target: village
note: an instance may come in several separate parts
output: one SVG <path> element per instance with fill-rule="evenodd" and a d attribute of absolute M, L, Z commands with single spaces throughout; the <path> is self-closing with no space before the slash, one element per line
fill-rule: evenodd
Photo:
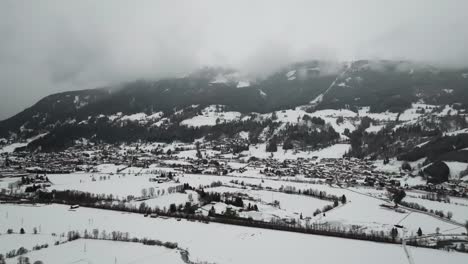
<path fill-rule="evenodd" d="M 392 188 L 417 189 L 445 195 L 464 197 L 468 196 L 468 182 L 457 180 L 435 185 L 418 181 L 409 184 L 403 179 L 418 178 L 418 174 L 400 168 L 398 172 L 381 171 L 374 161 L 340 157 L 331 158 L 314 156 L 280 160 L 268 157 L 264 158 L 239 154 L 235 154 L 227 147 L 228 143 L 224 141 L 199 144 L 187 144 L 181 143 L 148 145 L 136 143 L 118 146 L 107 144 L 78 144 L 61 152 L 44 152 L 32 153 L 23 151 L 0 154 L 0 178 L 9 177 L 23 177 L 35 179 L 40 175 L 77 173 L 75 172 L 100 173 L 95 167 L 102 164 L 113 164 L 119 168 L 113 173 L 119 173 L 128 168 L 137 168 L 146 169 L 150 166 L 172 168 L 179 173 L 234 176 L 302 182 L 307 182 L 311 180 L 320 180 L 327 184 L 334 184 L 347 187 L 360 186 L 373 187 L 377 189 Z M 162 178 L 156 181 L 162 182 Z M 46 183 L 39 181 L 35 183 Z"/>
<path fill-rule="evenodd" d="M 10 214 L 10 207 L 16 211 L 24 206 L 47 210 L 54 210 L 50 214 L 65 213 L 80 213 L 89 210 L 96 210 L 86 220 L 91 228 L 95 217 L 107 214 L 111 211 L 141 215 L 144 220 L 160 224 L 171 223 L 171 228 L 188 223 L 210 226 L 215 224 L 284 231 L 314 235 L 321 235 L 389 243 L 407 243 L 412 246 L 434 248 L 465 252 L 466 222 L 468 218 L 468 189 L 463 181 L 455 180 L 436 185 L 427 183 L 419 174 L 403 169 L 408 166 L 395 160 L 391 171 L 380 161 L 343 157 L 346 144 L 326 148 L 308 153 L 296 151 L 270 153 L 265 151 L 265 145 L 250 146 L 239 152 L 233 151 L 228 140 L 219 142 L 171 143 L 138 143 L 114 145 L 108 144 L 78 143 L 62 152 L 24 152 L 20 150 L 1 154 L 0 164 L 0 199 L 6 214 Z M 411 236 L 397 233 L 394 226 L 403 226 Z M 74 239 L 87 234 L 77 230 L 67 236 Z M 11 226 L 10 216 L 5 221 L 4 225 Z M 107 240 L 108 236 L 104 235 L 95 238 Z M 63 240 L 67 234 L 61 234 Z"/>

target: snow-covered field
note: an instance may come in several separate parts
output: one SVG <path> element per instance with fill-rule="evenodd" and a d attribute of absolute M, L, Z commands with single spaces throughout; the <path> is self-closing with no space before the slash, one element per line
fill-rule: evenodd
<path fill-rule="evenodd" d="M 225 112 L 221 110 L 217 111 L 217 106 L 213 105 L 208 107 L 207 107 L 202 110 L 200 115 L 195 116 L 189 119 L 184 120 L 179 124 L 191 127 L 209 126 L 213 126 L 219 123 L 231 122 L 240 118 L 241 114 L 240 112 L 229 111 Z"/>
<path fill-rule="evenodd" d="M 179 204 L 185 205 L 186 202 L 190 202 L 193 204 L 198 204 L 199 202 L 198 195 L 196 192 L 192 191 L 186 191 L 186 193 L 173 193 L 142 201 L 134 201 L 129 204 L 134 205 L 138 208 L 139 205 L 144 202 L 146 205 L 151 207 L 152 208 L 158 207 L 162 209 L 164 208 L 168 208 L 172 204 L 181 205 Z"/>
<path fill-rule="evenodd" d="M 468 199 L 449 199 L 452 201 L 449 203 L 442 202 L 427 200 L 428 199 L 415 198 L 421 196 L 421 194 L 409 192 L 404 200 L 408 202 L 414 202 L 424 206 L 425 207 L 430 210 L 430 209 L 437 210 L 442 210 L 446 215 L 448 211 L 453 213 L 452 219 L 460 223 L 463 223 L 468 220 Z"/>
<path fill-rule="evenodd" d="M 149 246 L 138 243 L 80 239 L 37 251 L 30 252 L 24 256 L 28 257 L 32 263 L 40 259 L 43 263 L 52 264 L 75 263 L 97 263 L 101 264 L 130 263 L 146 264 L 153 263 L 184 264 L 178 251 L 156 246 Z M 17 264 L 17 258 L 7 259 L 7 264 Z"/>
<path fill-rule="evenodd" d="M 286 150 L 280 149 L 276 152 L 266 152 L 266 144 L 258 144 L 256 145 L 251 145 L 248 150 L 242 152 L 241 154 L 245 155 L 249 157 L 255 157 L 264 159 L 269 158 L 273 158 L 281 161 L 287 159 L 308 158 L 316 156 L 321 159 L 324 158 L 342 158 L 345 153 L 350 149 L 350 144 L 335 144 L 329 147 L 324 148 L 319 150 L 311 151 Z"/>
<path fill-rule="evenodd" d="M 45 133 L 32 137 L 28 139 L 24 142 L 17 143 L 13 143 L 8 145 L 2 146 L 4 147 L 0 148 L 0 154 L 5 153 L 9 153 L 14 152 L 16 148 L 19 148 L 27 146 L 30 143 L 48 134 L 49 133 Z"/>
<path fill-rule="evenodd" d="M 27 206 L 3 205 L 0 209 L 0 215 L 5 215 L 6 210 L 10 214 L 8 219 L 0 217 L 0 226 L 8 226 L 12 228 L 19 228 L 21 224 L 21 218 L 25 219 L 23 225 L 27 230 L 38 224 L 42 225 L 42 232 L 53 232 L 60 233 L 69 230 L 80 230 L 97 228 L 100 230 L 129 232 L 131 236 L 145 237 L 180 243 L 179 247 L 188 249 L 192 260 L 208 261 L 219 263 L 308 263 L 312 260 L 323 263 L 381 263 L 386 264 L 407 263 L 402 246 L 336 238 L 227 225 L 211 223 L 207 224 L 182 220 L 180 222 L 173 219 L 146 218 L 141 215 L 85 208 L 81 208 L 74 212 L 68 210 L 68 206 L 54 205 L 33 207 Z M 139 260 L 138 256 L 153 256 L 152 262 L 171 263 L 179 263 L 175 256 L 166 258 L 169 252 L 163 254 L 158 248 L 147 248 L 139 245 L 132 249 L 126 243 L 123 249 L 119 243 L 105 242 L 106 245 L 96 246 L 88 244 L 87 249 L 92 258 L 98 260 L 101 255 L 107 257 L 98 263 L 107 263 L 108 259 L 115 260 L 115 255 L 119 254 L 119 263 L 147 263 L 145 258 Z M 410 248 L 416 263 L 467 263 L 468 255 L 459 253 L 419 248 Z M 30 254 L 30 259 L 40 258 L 48 263 L 59 263 L 55 261 L 68 256 L 67 261 L 76 261 L 83 258 L 84 243 L 79 240 L 75 244 L 69 243 L 70 250 L 58 246 L 47 250 L 39 251 Z M 132 252 L 142 252 L 138 255 Z"/>
<path fill-rule="evenodd" d="M 289 194 L 263 190 L 258 190 L 244 189 L 225 187 L 217 187 L 213 188 L 207 188 L 205 192 L 234 193 L 242 193 L 248 195 L 259 202 L 252 202 L 244 199 L 244 203 L 249 203 L 256 204 L 259 208 L 259 212 L 250 212 L 244 216 L 251 216 L 255 219 L 268 221 L 272 218 L 279 217 L 281 218 L 286 217 L 298 219 L 302 212 L 303 217 L 312 217 L 315 210 L 317 209 L 321 209 L 326 205 L 332 204 L 332 202 L 306 196 Z M 268 205 L 275 201 L 279 201 L 279 207 L 275 207 Z"/>
<path fill-rule="evenodd" d="M 49 178 L 53 185 L 48 189 L 63 190 L 75 190 L 97 194 L 113 195 L 116 198 L 122 199 L 130 195 L 138 197 L 142 195 L 142 189 L 147 189 L 152 187 L 156 190 L 165 190 L 169 187 L 177 185 L 173 182 L 157 183 L 148 180 L 156 175 L 150 174 L 140 174 L 136 176 L 135 174 L 116 174 L 112 175 L 106 174 L 78 173 L 74 173 L 72 174 L 62 174 L 50 175 Z"/>
<path fill-rule="evenodd" d="M 112 175 L 110 180 L 90 181 L 90 174 L 51 175 L 55 184 L 50 189 L 64 190 L 68 189 L 85 191 L 97 194 L 111 194 L 115 197 L 123 198 L 128 195 L 141 196 L 141 190 L 153 187 L 157 190 L 166 190 L 166 194 L 144 201 L 152 207 L 167 208 L 171 203 L 182 204 L 189 201 L 189 194 L 167 193 L 168 188 L 179 184 L 188 183 L 194 187 L 209 185 L 216 181 L 220 181 L 224 184 L 230 184 L 230 180 L 241 180 L 248 184 L 255 184 L 278 189 L 282 186 L 289 186 L 304 190 L 310 188 L 338 196 L 345 195 L 350 202 L 343 206 L 335 209 L 320 218 L 312 218 L 318 222 L 338 226 L 349 227 L 354 225 L 360 226 L 366 231 L 387 231 L 407 215 L 383 208 L 379 205 L 386 203 L 377 197 L 384 198 L 384 191 L 366 188 L 343 189 L 321 184 L 300 183 L 281 180 L 273 180 L 257 177 L 250 178 L 231 176 L 199 175 L 187 174 L 178 178 L 181 183 L 168 182 L 159 184 L 153 182 L 149 182 L 150 174 L 143 174 L 138 176 L 128 175 Z M 259 209 L 263 209 L 263 215 L 254 215 L 256 219 L 270 219 L 275 216 L 282 217 L 288 217 L 298 219 L 301 212 L 304 217 L 311 216 L 316 209 L 320 209 L 329 202 L 324 201 L 305 196 L 293 195 L 263 190 L 246 190 L 235 188 L 218 187 L 211 190 L 221 192 L 242 192 L 262 201 L 266 204 L 276 200 L 280 201 L 280 209 L 265 205 L 259 204 Z M 427 215 L 419 213 L 413 213 L 402 222 L 413 234 L 420 227 L 429 233 L 435 232 L 438 226 L 442 233 L 446 230 L 454 230 L 462 232 L 463 228 L 454 225 Z M 457 206 L 451 209 L 454 215 L 454 219 L 462 221 L 467 214 L 462 211 L 468 207 Z M 197 195 L 192 193 L 192 202 L 197 203 L 198 199 Z M 424 204 L 427 200 L 417 199 L 417 203 Z M 433 207 L 437 209 L 447 211 L 448 209 Z M 140 202 L 132 202 L 136 207 Z M 410 196 L 407 201 L 412 201 Z"/>
<path fill-rule="evenodd" d="M 450 178 L 453 179 L 460 179 L 461 177 L 466 175 L 462 175 L 462 172 L 468 171 L 468 163 L 460 162 L 448 161 L 444 161 L 445 165 L 446 163 L 449 168 L 450 172 Z"/>
<path fill-rule="evenodd" d="M 28 233 L 24 234 L 19 234 L 20 230 L 12 230 L 17 233 L 11 234 L 4 234 L 0 235 L 0 254 L 4 255 L 8 252 L 12 250 L 16 250 L 23 247 L 29 251 L 33 250 L 33 247 L 38 245 L 40 246 L 46 244 L 49 246 L 53 246 L 56 241 L 63 241 L 66 239 L 58 236 L 53 236 L 49 234 L 32 234 L 33 230 L 24 230 Z M 1 227 L 7 228 L 7 226 L 3 226 Z"/>

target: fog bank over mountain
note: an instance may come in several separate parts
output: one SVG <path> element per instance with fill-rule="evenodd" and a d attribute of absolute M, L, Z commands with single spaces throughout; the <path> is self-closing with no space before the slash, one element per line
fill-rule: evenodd
<path fill-rule="evenodd" d="M 252 75 L 265 76 L 292 62 L 314 59 L 345 61 L 359 59 L 401 59 L 433 63 L 449 67 L 462 67 L 468 59 L 468 51 L 465 47 L 468 42 L 467 22 L 464 11 L 468 9 L 468 2 L 451 0 L 445 1 L 370 1 L 209 1 L 202 1 L 82 1 L 75 2 L 53 1 L 1 1 L 0 6 L 0 94 L 0 119 L 8 118 L 46 95 L 62 91 L 91 88 L 144 78 L 155 79 L 173 76 L 181 76 L 207 65 L 215 65 L 235 68 Z"/>

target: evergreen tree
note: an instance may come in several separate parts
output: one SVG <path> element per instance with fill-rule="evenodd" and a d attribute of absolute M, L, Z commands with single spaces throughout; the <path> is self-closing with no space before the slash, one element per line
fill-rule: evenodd
<path fill-rule="evenodd" d="M 273 137 L 273 138 L 269 140 L 266 146 L 266 151 L 269 152 L 276 152 L 277 150 L 277 142 L 276 137 Z"/>
<path fill-rule="evenodd" d="M 421 228 L 418 228 L 418 229 L 417 233 L 419 237 L 422 236 L 423 233 L 422 232 Z"/>
<path fill-rule="evenodd" d="M 212 207 L 209 211 L 209 216 L 215 216 L 216 212 L 215 208 L 214 207 L 213 205 Z"/>
<path fill-rule="evenodd" d="M 177 210 L 176 204 L 172 203 L 173 204 L 170 204 L 169 210 L 171 213 L 175 213 Z"/>
<path fill-rule="evenodd" d="M 290 138 L 287 138 L 283 143 L 283 148 L 284 150 L 293 149 L 294 147 Z"/>
<path fill-rule="evenodd" d="M 466 247 L 464 243 L 463 242 L 460 246 L 459 250 L 462 252 L 466 252 Z"/>
<path fill-rule="evenodd" d="M 391 233 L 392 240 L 394 243 L 397 236 L 398 236 L 398 232 L 397 228 L 392 228 Z"/>
<path fill-rule="evenodd" d="M 344 204 L 347 202 L 347 199 L 345 195 L 342 195 L 341 199 L 341 203 Z"/>

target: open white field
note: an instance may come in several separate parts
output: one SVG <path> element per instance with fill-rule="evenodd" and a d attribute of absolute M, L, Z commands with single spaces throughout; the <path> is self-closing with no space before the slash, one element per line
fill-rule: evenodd
<path fill-rule="evenodd" d="M 350 144 L 335 144 L 331 146 L 318 150 L 314 151 L 305 151 L 285 150 L 281 149 L 276 152 L 266 152 L 266 144 L 258 144 L 256 145 L 251 145 L 248 150 L 242 152 L 241 154 L 250 157 L 255 157 L 263 159 L 272 158 L 276 159 L 280 161 L 287 159 L 308 158 L 315 156 L 320 159 L 325 158 L 342 158 L 345 153 L 350 149 Z"/>
<path fill-rule="evenodd" d="M 178 251 L 156 246 L 149 246 L 138 243 L 95 240 L 90 240 L 81 239 L 69 242 L 37 251 L 30 252 L 23 256 L 30 258 L 31 264 L 35 261 L 40 260 L 47 264 L 82 263 L 96 263 L 103 264 L 130 263 L 147 264 L 151 263 L 184 264 Z M 7 264 L 14 264 L 18 263 L 16 258 L 7 259 Z"/>
<path fill-rule="evenodd" d="M 313 218 L 314 221 L 336 225 L 347 225 L 345 226 L 358 225 L 364 227 L 364 230 L 374 230 L 378 231 L 382 230 L 387 231 L 402 220 L 407 214 L 398 213 L 392 210 L 383 208 L 379 205 L 386 203 L 384 201 L 364 194 L 369 189 L 354 189 L 360 192 L 346 189 L 331 187 L 327 185 L 278 181 L 266 180 L 263 181 L 255 179 L 242 179 L 246 182 L 260 184 L 265 187 L 278 188 L 282 186 L 292 186 L 298 189 L 305 189 L 310 188 L 322 191 L 339 196 L 344 195 L 347 197 L 348 203 L 344 206 L 335 209 L 323 216 Z M 458 233 L 465 232 L 463 227 L 457 226 L 436 218 L 420 213 L 412 213 L 400 223 L 408 228 L 410 232 L 415 234 L 419 227 L 426 233 L 434 233 L 438 226 L 442 233 Z"/>
<path fill-rule="evenodd" d="M 451 202 L 449 203 L 435 201 L 419 198 L 421 194 L 415 194 L 408 191 L 407 196 L 404 200 L 408 202 L 414 202 L 424 206 L 428 209 L 437 210 L 442 210 L 446 215 L 448 211 L 453 213 L 452 219 L 458 222 L 463 223 L 468 220 L 468 200 L 459 198 L 460 199 L 450 199 Z"/>
<path fill-rule="evenodd" d="M 332 187 L 322 184 L 315 184 L 242 177 L 228 176 L 198 175 L 188 174 L 178 177 L 180 183 L 170 182 L 160 184 L 148 181 L 150 177 L 155 177 L 151 174 L 129 175 L 112 175 L 111 179 L 92 181 L 91 174 L 53 175 L 54 185 L 49 189 L 74 189 L 98 194 L 105 193 L 122 198 L 128 195 L 141 196 L 141 189 L 153 187 L 157 190 L 165 190 L 169 187 L 188 182 L 191 186 L 208 185 L 215 181 L 220 181 L 228 185 L 231 180 L 240 180 L 246 183 L 260 185 L 277 189 L 283 186 L 291 186 L 302 190 L 310 188 L 339 196 L 344 194 L 349 202 L 344 206 L 335 209 L 323 216 L 315 216 L 312 220 L 318 223 L 326 223 L 334 225 L 342 225 L 346 227 L 359 226 L 366 231 L 387 231 L 404 218 L 400 224 L 405 225 L 414 235 L 419 227 L 426 233 L 434 233 L 438 227 L 442 233 L 459 233 L 464 232 L 463 228 L 433 217 L 419 213 L 413 213 L 405 219 L 406 214 L 399 213 L 381 207 L 385 202 L 376 198 L 376 196 L 384 197 L 384 192 L 367 188 L 355 188 L 351 190 Z M 248 192 L 266 202 L 271 202 L 278 199 L 282 209 L 287 211 L 275 211 L 278 209 L 262 206 L 266 215 L 251 215 L 256 219 L 270 219 L 275 216 L 281 217 L 285 216 L 298 219 L 301 212 L 306 216 L 311 216 L 314 211 L 322 206 L 317 207 L 317 202 L 321 205 L 323 201 L 309 197 L 265 191 L 255 191 L 249 190 Z M 167 194 L 145 201 L 150 206 L 168 207 L 171 203 L 182 204 L 188 201 L 188 195 L 171 194 Z M 454 212 L 454 217 L 463 217 L 466 213 Z M 466 206 L 458 206 L 462 211 Z M 246 190 L 236 189 L 242 191 Z"/>
<path fill-rule="evenodd" d="M 0 217 L 0 225 L 18 229 L 21 224 L 21 219 L 24 218 L 24 228 L 29 230 L 38 224 L 42 226 L 42 232 L 65 232 L 69 230 L 80 230 L 97 228 L 100 230 L 129 232 L 131 236 L 145 237 L 180 243 L 179 247 L 189 249 L 192 260 L 200 260 L 221 263 L 306 263 L 315 262 L 326 263 L 369 264 L 378 262 L 384 264 L 407 263 L 403 250 L 400 245 L 395 245 L 319 236 L 218 224 L 213 223 L 207 224 L 183 220 L 179 222 L 174 219 L 158 219 L 146 218 L 141 215 L 85 208 L 81 208 L 76 211 L 68 211 L 68 207 L 59 205 L 38 206 L 34 207 L 28 206 L 2 205 L 0 209 L 0 215 L 4 215 L 8 210 L 9 218 Z M 410 248 L 416 263 L 447 263 L 456 264 L 467 263 L 468 255 L 459 253 L 417 248 Z M 113 262 L 113 254 L 120 250 L 105 246 L 101 247 L 101 254 L 105 254 L 102 249 L 108 249 Z M 136 254 L 122 250 L 129 255 L 129 260 L 137 260 Z M 79 241 L 76 250 L 82 250 L 82 245 Z M 157 254 L 152 261 L 159 262 Z M 144 259 L 133 263 L 146 263 Z M 56 254 L 61 254 L 58 246 Z M 55 255 L 50 253 L 50 259 Z M 50 261 L 45 263 L 58 263 Z M 41 250 L 36 253 L 41 255 Z"/>
<path fill-rule="evenodd" d="M 217 187 L 213 188 L 209 188 L 204 191 L 209 192 L 232 193 L 241 193 L 246 194 L 254 199 L 258 199 L 261 204 L 269 204 L 276 200 L 279 201 L 279 208 L 269 207 L 264 207 L 260 208 L 260 205 L 258 205 L 260 209 L 265 208 L 267 215 L 287 216 L 293 218 L 298 218 L 302 212 L 304 218 L 305 217 L 310 216 L 311 218 L 316 209 L 322 209 L 324 206 L 333 204 L 332 202 L 318 199 L 312 197 L 292 194 L 262 190 L 257 190 L 223 187 Z M 266 221 L 272 217 L 265 217 Z M 245 203 L 251 201 L 243 201 Z M 254 219 L 258 219 L 258 217 L 254 217 Z"/>
<path fill-rule="evenodd" d="M 177 192 L 142 201 L 134 201 L 130 202 L 130 205 L 135 205 L 137 208 L 140 204 L 144 202 L 148 206 L 152 208 L 159 207 L 160 209 L 167 208 L 172 204 L 181 205 L 179 204 L 185 205 L 186 202 L 190 202 L 193 204 L 198 204 L 199 202 L 198 194 L 194 191 L 188 191 L 187 189 L 186 193 L 179 193 Z"/>
<path fill-rule="evenodd" d="M 2 230 L 3 235 L 0 235 L 0 254 L 4 255 L 8 252 L 12 250 L 16 250 L 22 247 L 28 250 L 32 250 L 34 246 L 47 244 L 49 247 L 54 245 L 55 241 L 62 241 L 65 239 L 58 236 L 53 236 L 49 234 L 19 234 L 19 229 L 14 231 L 18 233 L 12 234 L 7 234 L 3 233 L 7 230 Z M 32 232 L 32 228 L 31 230 L 25 230 L 27 233 L 28 231 Z"/>
<path fill-rule="evenodd" d="M 112 175 L 106 174 L 78 173 L 71 174 L 64 174 L 50 175 L 49 178 L 53 185 L 48 189 L 53 190 L 75 190 L 97 194 L 104 194 L 108 195 L 110 194 L 121 199 L 130 195 L 137 196 L 141 196 L 142 192 L 142 189 L 147 189 L 153 187 L 157 190 L 165 190 L 169 187 L 177 185 L 173 182 L 159 184 L 155 182 L 151 182 L 148 180 L 156 175 L 150 174 L 141 174 L 137 175 L 133 174 L 116 174 Z"/>
<path fill-rule="evenodd" d="M 429 200 L 420 198 L 421 196 L 429 194 L 422 191 L 407 191 L 404 201 L 409 202 L 416 203 L 425 207 L 429 210 L 439 210 L 443 211 L 445 215 L 449 212 L 453 213 L 452 219 L 460 223 L 465 223 L 465 221 L 468 221 L 468 199 L 461 198 L 455 197 L 450 197 L 450 203 L 434 201 Z M 379 198 L 385 198 L 386 194 L 386 190 L 378 190 L 371 188 L 351 188 L 354 190 Z"/>

